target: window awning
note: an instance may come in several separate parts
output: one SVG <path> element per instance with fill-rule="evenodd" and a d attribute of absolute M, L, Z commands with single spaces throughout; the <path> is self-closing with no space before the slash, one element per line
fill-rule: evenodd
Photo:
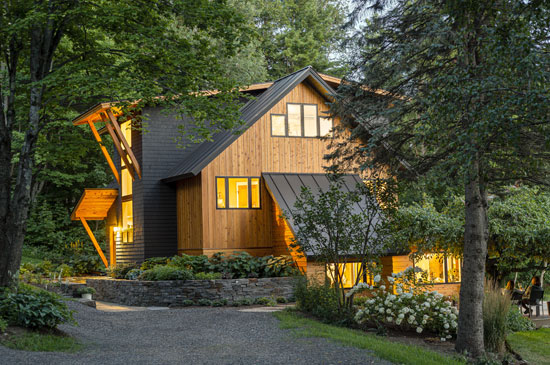
<path fill-rule="evenodd" d="M 80 220 L 80 218 L 84 218 L 88 220 L 102 220 L 106 218 L 109 210 L 118 196 L 118 189 L 85 189 L 84 192 L 71 215 L 71 220 Z"/>

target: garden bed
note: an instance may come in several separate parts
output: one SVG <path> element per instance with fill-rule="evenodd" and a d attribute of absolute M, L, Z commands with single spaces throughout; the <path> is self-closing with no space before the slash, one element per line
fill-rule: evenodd
<path fill-rule="evenodd" d="M 231 279 L 201 280 L 185 280 L 151 281 L 129 280 L 105 278 L 86 279 L 86 285 L 97 290 L 94 299 L 132 306 L 184 306 L 190 300 L 197 304 L 201 299 L 213 301 L 227 300 L 230 304 L 245 299 L 254 300 L 258 298 L 269 297 L 276 298 L 281 297 L 289 300 L 293 298 L 294 279 L 290 277 L 276 277 L 272 278 L 253 278 Z"/>

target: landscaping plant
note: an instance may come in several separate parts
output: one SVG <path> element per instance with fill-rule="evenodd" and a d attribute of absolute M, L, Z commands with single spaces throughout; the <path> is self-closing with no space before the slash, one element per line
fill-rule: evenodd
<path fill-rule="evenodd" d="M 305 278 L 299 278 L 296 283 L 294 290 L 294 294 L 296 298 L 296 306 L 301 311 L 312 315 L 324 322 L 330 323 L 341 322 L 344 316 L 344 314 L 338 309 L 338 296 L 335 290 L 329 286 L 320 284 L 313 281 L 309 281 Z"/>
<path fill-rule="evenodd" d="M 0 317 L 4 318 L 9 324 L 34 329 L 52 329 L 63 323 L 75 323 L 72 313 L 59 295 L 21 283 L 12 288 L 6 288 L 0 291 Z"/>
<path fill-rule="evenodd" d="M 483 324 L 485 349 L 490 352 L 501 353 L 505 351 L 505 342 L 508 331 L 507 325 L 511 304 L 510 295 L 502 292 L 496 282 L 490 281 L 486 281 L 484 288 L 483 313 Z"/>
<path fill-rule="evenodd" d="M 417 285 L 410 279 L 415 270 L 411 267 L 399 273 L 392 273 L 392 276 L 387 277 L 388 287 L 382 283 L 380 275 L 375 276 L 373 285 L 361 283 L 353 287 L 346 295 L 351 298 L 356 292 L 367 291 L 370 296 L 355 314 L 355 319 L 358 323 L 376 326 L 392 327 L 408 331 L 415 331 L 419 333 L 434 333 L 443 341 L 456 336 L 458 310 L 442 295 L 434 291 L 428 291 Z"/>
<path fill-rule="evenodd" d="M 179 269 L 171 266 L 156 266 L 151 269 L 143 271 L 143 272 L 139 277 L 140 280 L 151 281 L 174 280 L 190 280 L 194 277 L 191 271 L 183 269 Z"/>
<path fill-rule="evenodd" d="M 507 317 L 507 331 L 512 332 L 531 331 L 536 329 L 536 327 L 532 321 L 527 317 L 525 317 L 517 306 L 512 306 L 509 311 Z"/>

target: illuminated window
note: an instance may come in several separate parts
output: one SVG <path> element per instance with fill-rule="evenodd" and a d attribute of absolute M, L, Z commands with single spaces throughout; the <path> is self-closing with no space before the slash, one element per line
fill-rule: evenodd
<path fill-rule="evenodd" d="M 342 278 L 342 283 L 344 288 L 350 288 L 358 283 L 365 282 L 368 284 L 373 285 L 373 279 L 372 275 L 367 272 L 363 273 L 361 269 L 361 263 L 357 262 L 351 262 L 353 263 L 338 264 L 339 272 Z M 326 268 L 326 274 L 331 283 L 334 284 L 335 280 L 335 264 L 329 264 Z M 356 284 L 355 280 L 359 279 Z"/>
<path fill-rule="evenodd" d="M 133 242 L 133 207 L 131 199 L 130 201 L 126 201 L 122 202 L 122 242 Z"/>
<path fill-rule="evenodd" d="M 302 115 L 301 110 L 301 105 L 297 104 L 287 104 L 288 126 L 288 136 L 302 136 L 302 130 L 301 126 L 302 124 L 301 115 Z"/>
<path fill-rule="evenodd" d="M 333 124 L 332 118 L 324 117 L 319 117 L 319 121 L 320 131 L 319 135 L 322 137 L 328 136 L 332 136 L 332 132 Z"/>
<path fill-rule="evenodd" d="M 125 196 L 132 195 L 132 178 L 127 168 L 123 168 L 121 171 L 121 196 Z"/>
<path fill-rule="evenodd" d="M 260 177 L 216 177 L 216 192 L 217 200 L 216 205 L 218 209 L 256 209 L 260 208 Z"/>
<path fill-rule="evenodd" d="M 461 260 L 453 257 L 446 257 L 442 254 L 430 254 L 422 256 L 422 258 L 414 262 L 414 266 L 421 269 L 427 276 L 427 280 L 436 284 L 459 282 L 461 281 Z M 417 280 L 418 279 L 422 278 L 423 273 L 416 273 Z"/>
<path fill-rule="evenodd" d="M 272 114 L 271 116 L 272 130 L 272 135 L 275 136 L 285 136 L 286 134 L 286 119 L 285 115 L 280 115 Z"/>
<path fill-rule="evenodd" d="M 127 142 L 130 147 L 132 146 L 131 129 L 131 121 L 126 121 L 128 122 L 121 123 L 120 126 L 123 135 Z M 123 159 L 121 157 L 121 167 L 125 167 L 125 163 Z M 124 148 L 123 145 L 120 147 Z"/>
<path fill-rule="evenodd" d="M 317 105 L 303 105 L 304 119 L 304 137 L 316 137 L 319 135 L 317 129 Z"/>

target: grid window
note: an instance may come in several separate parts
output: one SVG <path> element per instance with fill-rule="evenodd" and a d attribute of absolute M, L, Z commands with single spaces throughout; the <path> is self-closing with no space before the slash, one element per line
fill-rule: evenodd
<path fill-rule="evenodd" d="M 314 104 L 309 104 L 287 103 L 287 114 L 271 114 L 271 135 L 275 137 L 304 137 L 311 138 L 332 136 L 333 121 L 332 118 L 319 116 L 318 105 Z"/>
<path fill-rule="evenodd" d="M 218 209 L 257 209 L 261 207 L 260 200 L 260 177 L 216 177 L 216 205 Z"/>

